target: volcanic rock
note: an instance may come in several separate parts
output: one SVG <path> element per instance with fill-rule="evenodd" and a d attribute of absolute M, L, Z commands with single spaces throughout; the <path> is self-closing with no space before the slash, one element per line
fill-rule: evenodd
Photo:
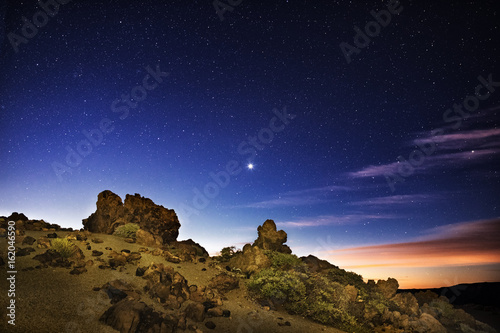
<path fill-rule="evenodd" d="M 176 240 L 180 226 L 177 216 L 174 210 L 167 209 L 160 205 L 156 205 L 151 199 L 145 198 L 136 193 L 134 196 L 127 194 L 123 204 L 119 196 L 108 190 L 102 192 L 98 195 L 97 206 L 97 210 L 86 219 L 83 220 L 84 229 L 92 232 L 112 234 L 117 227 L 129 223 L 134 223 L 139 224 L 140 228 L 157 238 L 162 245 Z"/>
<path fill-rule="evenodd" d="M 239 287 L 239 279 L 226 273 L 221 273 L 216 276 L 210 280 L 209 285 L 210 288 L 216 289 L 221 292 L 226 292 L 235 289 Z"/>
<path fill-rule="evenodd" d="M 246 273 L 251 274 L 265 268 L 269 267 L 271 263 L 268 257 L 264 253 L 258 246 L 251 246 L 250 244 L 246 244 L 243 248 L 243 251 L 234 256 L 229 262 L 230 269 L 234 267 L 241 269 L 241 271 Z"/>
<path fill-rule="evenodd" d="M 35 238 L 30 236 L 26 236 L 23 240 L 22 243 L 23 245 L 27 244 L 28 245 L 34 245 L 32 244 L 37 241 L 36 240 Z"/>
<path fill-rule="evenodd" d="M 187 306 L 185 310 L 186 317 L 191 319 L 197 322 L 202 322 L 205 318 L 205 307 L 202 303 L 196 302 L 192 302 L 187 305 Z"/>
<path fill-rule="evenodd" d="M 308 267 L 310 271 L 314 273 L 318 273 L 325 270 L 333 268 L 339 268 L 336 266 L 331 264 L 327 261 L 326 260 L 322 260 L 312 255 L 308 255 L 310 256 L 300 258 Z"/>
<path fill-rule="evenodd" d="M 31 247 L 28 247 L 24 248 L 18 248 L 16 251 L 16 256 L 20 257 L 22 256 L 26 256 L 30 254 L 31 252 L 35 252 L 35 249 Z"/>
<path fill-rule="evenodd" d="M 263 225 L 258 227 L 258 237 L 255 241 L 253 245 L 258 247 L 264 250 L 270 250 L 284 253 L 291 254 L 291 250 L 288 246 L 283 244 L 287 241 L 287 235 L 285 231 L 281 230 L 277 231 L 276 225 L 274 221 L 267 219 L 263 224 Z"/>
<path fill-rule="evenodd" d="M 179 319 L 169 315 L 163 316 L 144 303 L 130 298 L 126 298 L 115 304 L 111 307 L 101 316 L 100 320 L 117 330 L 121 332 L 174 332 L 177 327 Z"/>
<path fill-rule="evenodd" d="M 398 281 L 396 279 L 392 278 L 388 278 L 387 280 L 378 280 L 376 286 L 378 290 L 385 298 L 389 299 L 393 297 L 396 293 L 398 289 L 399 285 Z"/>

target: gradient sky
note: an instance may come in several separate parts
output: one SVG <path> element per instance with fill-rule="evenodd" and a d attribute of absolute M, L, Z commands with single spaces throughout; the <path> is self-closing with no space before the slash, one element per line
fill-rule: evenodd
<path fill-rule="evenodd" d="M 10 1 L 0 4 L 1 21 L 0 86 L 0 216 L 18 210 L 29 217 L 76 228 L 94 211 L 98 192 L 108 189 L 122 196 L 138 193 L 176 211 L 181 222 L 180 239 L 192 238 L 214 253 L 225 246 L 245 244 L 257 238 L 256 227 L 269 218 L 288 233 L 288 243 L 297 255 L 313 254 L 369 278 L 398 278 L 402 287 L 439 287 L 465 282 L 500 281 L 500 167 L 500 71 L 498 60 L 500 33 L 496 1 L 470 1 L 466 3 L 406 2 L 274 1 L 270 2 L 238 1 L 218 16 L 212 1 L 172 1 L 160 4 L 156 1 L 73 1 L 43 10 L 35 1 Z M 373 23 L 377 14 L 382 26 Z"/>

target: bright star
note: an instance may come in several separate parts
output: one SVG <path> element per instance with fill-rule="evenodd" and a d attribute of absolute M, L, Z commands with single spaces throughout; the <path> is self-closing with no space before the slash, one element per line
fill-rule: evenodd
<path fill-rule="evenodd" d="M 249 163 L 247 166 L 248 169 L 251 170 L 255 167 L 254 166 L 252 163 Z"/>

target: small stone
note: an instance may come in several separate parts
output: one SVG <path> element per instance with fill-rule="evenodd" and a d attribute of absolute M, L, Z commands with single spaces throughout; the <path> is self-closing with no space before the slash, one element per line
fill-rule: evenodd
<path fill-rule="evenodd" d="M 268 311 L 270 311 L 270 307 L 269 306 L 265 306 L 264 305 L 263 310 Z"/>
<path fill-rule="evenodd" d="M 215 323 L 211 321 L 207 321 L 205 324 L 205 326 L 209 329 L 215 329 L 216 325 Z"/>
<path fill-rule="evenodd" d="M 197 260 L 201 263 L 205 263 L 206 261 L 206 259 L 202 257 Z"/>
<path fill-rule="evenodd" d="M 35 238 L 30 236 L 26 236 L 23 240 L 22 243 L 23 245 L 27 244 L 28 245 L 33 245 L 33 244 L 36 240 Z"/>
<path fill-rule="evenodd" d="M 95 243 L 103 243 L 103 240 L 98 238 L 94 238 L 93 240 L 92 238 L 92 242 Z"/>
<path fill-rule="evenodd" d="M 46 235 L 48 236 L 46 237 L 51 238 L 58 238 L 58 235 L 55 233 L 51 233 Z"/>
<path fill-rule="evenodd" d="M 202 271 L 206 271 L 207 269 L 206 268 L 202 268 Z"/>
<path fill-rule="evenodd" d="M 136 242 L 135 239 L 131 238 L 125 238 L 124 241 L 128 243 L 135 243 Z"/>
<path fill-rule="evenodd" d="M 105 249 L 110 251 L 113 249 L 110 247 L 105 247 Z"/>
<path fill-rule="evenodd" d="M 230 310 L 223 310 L 222 316 L 227 318 L 230 317 L 231 313 Z"/>
<path fill-rule="evenodd" d="M 122 249 L 121 252 L 129 253 L 130 255 L 131 251 L 127 249 L 126 249 Z"/>
<path fill-rule="evenodd" d="M 92 256 L 99 256 L 103 255 L 103 252 L 95 250 L 92 251 Z"/>
<path fill-rule="evenodd" d="M 85 267 L 76 267 L 78 268 L 74 268 L 71 272 L 70 270 L 70 274 L 74 275 L 78 275 L 83 273 L 88 271 L 87 270 Z"/>

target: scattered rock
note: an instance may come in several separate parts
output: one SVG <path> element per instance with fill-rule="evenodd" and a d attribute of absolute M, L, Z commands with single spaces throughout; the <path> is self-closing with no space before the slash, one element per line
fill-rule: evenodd
<path fill-rule="evenodd" d="M 227 318 L 230 317 L 231 313 L 230 310 L 223 310 L 223 314 L 222 315 Z"/>
<path fill-rule="evenodd" d="M 205 308 L 203 304 L 198 302 L 192 302 L 187 305 L 185 312 L 186 317 L 191 319 L 197 322 L 202 322 L 205 318 Z"/>
<path fill-rule="evenodd" d="M 95 250 L 92 251 L 92 256 L 99 256 L 103 255 L 103 252 Z"/>
<path fill-rule="evenodd" d="M 221 308 L 215 307 L 207 310 L 206 313 L 208 317 L 221 317 L 223 316 L 223 312 Z"/>
<path fill-rule="evenodd" d="M 22 243 L 23 245 L 27 244 L 28 245 L 34 245 L 32 244 L 37 241 L 36 240 L 35 238 L 30 236 L 26 236 L 23 240 Z"/>
<path fill-rule="evenodd" d="M 35 249 L 31 247 L 27 247 L 25 248 L 18 248 L 16 251 L 16 255 L 17 257 L 26 256 L 30 254 L 31 252 L 35 252 Z"/>
<path fill-rule="evenodd" d="M 124 241 L 128 243 L 134 243 L 137 241 L 133 238 L 125 238 Z"/>
<path fill-rule="evenodd" d="M 58 238 L 58 235 L 55 233 L 49 233 L 51 234 L 47 234 L 47 238 Z"/>
<path fill-rule="evenodd" d="M 168 251 L 164 250 L 163 253 L 163 255 L 167 261 L 174 263 L 180 263 L 181 261 L 181 259 L 179 257 L 175 256 L 171 253 Z"/>
<path fill-rule="evenodd" d="M 221 292 L 226 292 L 235 289 L 239 287 L 239 279 L 233 276 L 226 273 L 221 273 L 216 276 L 210 280 L 209 285 L 210 288 L 216 289 Z"/>
<path fill-rule="evenodd" d="M 40 261 L 43 264 L 49 265 L 55 267 L 69 267 L 72 265 L 71 264 L 67 259 L 62 257 L 58 252 L 52 249 L 48 249 L 45 253 L 37 255 L 32 259 Z"/>
<path fill-rule="evenodd" d="M 51 247 L 51 245 L 50 241 L 47 237 L 43 237 L 38 238 L 37 243 L 37 247 L 39 248 L 43 248 L 47 249 Z"/>
<path fill-rule="evenodd" d="M 70 271 L 70 274 L 74 275 L 78 275 L 83 273 L 88 271 L 87 270 L 85 267 L 75 267 L 74 269 Z"/>
<path fill-rule="evenodd" d="M 126 298 L 110 307 L 101 317 L 100 320 L 117 330 L 121 332 L 173 332 L 176 330 L 179 319 L 171 315 L 165 315 L 165 318 L 159 313 L 155 311 L 144 303 L 133 299 Z"/>
<path fill-rule="evenodd" d="M 105 242 L 101 239 L 97 238 L 93 238 L 92 241 L 92 242 L 98 244 L 98 243 L 102 243 Z"/>
<path fill-rule="evenodd" d="M 216 328 L 216 324 L 215 323 L 211 321 L 207 321 L 205 324 L 205 326 L 209 329 L 214 329 Z"/>
<path fill-rule="evenodd" d="M 439 321 L 429 314 L 423 313 L 418 320 L 410 321 L 410 326 L 414 332 L 419 333 L 425 333 L 429 332 L 436 333 L 445 333 L 448 331 L 442 325 Z"/>

